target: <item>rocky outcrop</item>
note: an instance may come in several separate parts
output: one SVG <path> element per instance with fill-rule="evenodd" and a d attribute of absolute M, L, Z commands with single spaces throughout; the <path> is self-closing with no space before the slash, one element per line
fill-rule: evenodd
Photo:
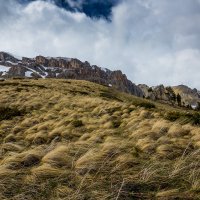
<path fill-rule="evenodd" d="M 12 55 L 4 52 L 0 52 L 0 61 L 5 62 L 7 61 L 14 62 L 20 61 Z"/>
<path fill-rule="evenodd" d="M 138 87 L 143 91 L 145 98 L 153 100 L 158 100 L 163 102 L 172 104 L 173 106 L 176 102 L 176 95 L 172 88 L 170 87 L 164 87 L 164 85 L 154 86 L 156 87 L 150 87 L 146 85 L 142 84 L 138 85 Z"/>
<path fill-rule="evenodd" d="M 172 87 L 175 93 L 178 94 L 178 92 L 181 96 L 182 102 L 184 102 L 184 105 L 191 105 L 194 109 L 198 107 L 199 106 L 200 98 L 200 91 L 199 91 L 195 88 L 193 89 L 185 85 L 177 85 L 179 86 L 174 86 Z"/>
<path fill-rule="evenodd" d="M 16 66 L 14 66 L 9 69 L 9 73 L 6 75 L 9 77 L 24 77 L 26 72 L 26 69 L 22 67 Z"/>
<path fill-rule="evenodd" d="M 177 99 L 177 95 L 180 95 L 181 99 L 181 105 L 186 107 L 190 106 L 194 109 L 198 107 L 196 106 L 199 106 L 200 98 L 200 93 L 196 88 L 192 89 L 187 86 L 183 85 L 169 87 L 165 87 L 162 85 L 157 86 L 153 87 L 150 87 L 144 84 L 141 84 L 137 86 L 143 91 L 145 98 L 149 98 L 148 99 L 161 101 L 173 105 L 178 104 Z"/>
<path fill-rule="evenodd" d="M 82 80 L 86 80 L 94 82 L 100 84 L 115 88 L 115 89 L 141 97 L 144 95 L 142 90 L 137 86 L 129 80 L 127 79 L 126 75 L 121 72 L 120 70 L 114 71 L 96 66 L 97 65 L 92 65 L 88 62 L 82 62 L 78 59 L 58 57 L 55 58 L 51 57 L 38 56 L 34 58 L 29 58 L 23 57 L 22 59 L 18 59 L 11 55 L 3 52 L 0 52 L 0 65 L 5 67 L 0 68 L 0 77 L 6 78 L 15 77 L 23 77 L 52 78 L 73 79 Z"/>

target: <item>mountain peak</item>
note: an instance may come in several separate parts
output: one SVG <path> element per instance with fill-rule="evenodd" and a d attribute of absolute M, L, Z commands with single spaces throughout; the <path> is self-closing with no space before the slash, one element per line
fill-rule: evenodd
<path fill-rule="evenodd" d="M 6 78 L 17 77 L 40 78 L 48 78 L 71 79 L 86 80 L 108 86 L 112 86 L 114 88 L 124 92 L 130 93 L 137 96 L 142 97 L 143 93 L 141 89 L 129 80 L 127 79 L 126 75 L 121 72 L 120 70 L 112 71 L 106 68 L 99 67 L 95 65 L 90 65 L 88 61 L 83 62 L 76 58 L 60 57 L 47 57 L 40 55 L 33 58 L 21 57 L 23 58 L 17 58 L 11 54 L 2 52 L 0 54 L 0 65 L 2 66 L 0 69 L 0 77 Z"/>

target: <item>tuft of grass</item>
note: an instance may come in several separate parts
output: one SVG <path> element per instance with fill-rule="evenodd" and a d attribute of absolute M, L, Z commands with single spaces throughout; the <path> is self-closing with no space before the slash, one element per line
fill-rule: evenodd
<path fill-rule="evenodd" d="M 194 113 L 193 115 L 189 114 L 191 115 L 186 115 L 192 119 L 192 124 L 196 125 L 200 125 L 200 113 L 198 112 Z"/>
<path fill-rule="evenodd" d="M 82 120 L 74 120 L 73 122 L 72 120 L 72 125 L 75 127 L 79 127 L 83 126 L 83 124 Z"/>
<path fill-rule="evenodd" d="M 166 119 L 173 122 L 174 121 L 175 121 L 181 117 L 182 116 L 180 112 L 174 111 L 172 112 L 170 112 L 166 113 L 164 117 L 166 118 L 164 119 Z"/>
<path fill-rule="evenodd" d="M 120 127 L 121 123 L 121 121 L 119 120 L 114 120 L 113 122 L 112 120 L 113 127 L 116 128 Z"/>

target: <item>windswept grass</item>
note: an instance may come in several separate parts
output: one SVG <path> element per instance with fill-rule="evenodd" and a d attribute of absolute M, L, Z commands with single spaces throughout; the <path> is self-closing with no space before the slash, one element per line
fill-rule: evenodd
<path fill-rule="evenodd" d="M 199 113 L 154 102 L 116 91 L 111 88 L 85 81 L 48 79 L 48 80 L 15 79 L 4 81 L 0 88 L 1 97 L 0 102 L 0 190 L 0 200 L 19 200 L 23 199 L 30 200 L 107 200 L 158 199 L 162 200 L 181 199 L 200 199 L 200 138 Z"/>
<path fill-rule="evenodd" d="M 172 121 L 174 121 L 178 120 L 182 122 L 183 123 L 189 123 L 189 122 L 193 124 L 194 125 L 200 125 L 200 113 L 198 112 L 188 112 L 184 111 L 186 112 L 181 111 L 183 112 L 177 111 L 170 111 L 172 112 L 167 112 L 165 115 L 165 119 Z"/>

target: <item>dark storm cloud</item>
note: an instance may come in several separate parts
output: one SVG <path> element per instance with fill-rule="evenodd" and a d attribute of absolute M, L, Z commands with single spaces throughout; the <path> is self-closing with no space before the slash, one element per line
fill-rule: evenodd
<path fill-rule="evenodd" d="M 112 7 L 117 5 L 117 2 L 118 4 L 120 0 L 53 0 L 50 2 L 56 3 L 54 4 L 69 11 L 76 12 L 82 12 L 86 14 L 88 16 L 92 18 L 101 18 L 110 19 L 112 10 Z M 18 0 L 19 2 L 24 3 L 28 3 L 37 0 Z M 43 1 L 47 1 L 49 0 L 45 0 Z"/>
<path fill-rule="evenodd" d="M 123 0 L 112 8 L 111 21 L 105 20 L 105 18 L 93 19 L 89 17 L 83 12 L 71 12 L 61 8 L 52 3 L 38 0 L 28 4 L 20 4 L 13 0 L 0 1 L 0 36 L 0 46 L 2 50 L 17 54 L 28 56 L 33 56 L 40 54 L 51 56 L 57 56 L 76 57 L 83 60 L 87 60 L 94 64 L 113 69 L 120 69 L 127 74 L 130 79 L 137 83 L 146 83 L 152 85 L 163 83 L 167 85 L 186 84 L 190 86 L 200 88 L 200 81 L 199 83 L 200 72 L 200 0 Z M 68 0 L 72 7 L 82 9 L 83 1 L 73 1 Z"/>

